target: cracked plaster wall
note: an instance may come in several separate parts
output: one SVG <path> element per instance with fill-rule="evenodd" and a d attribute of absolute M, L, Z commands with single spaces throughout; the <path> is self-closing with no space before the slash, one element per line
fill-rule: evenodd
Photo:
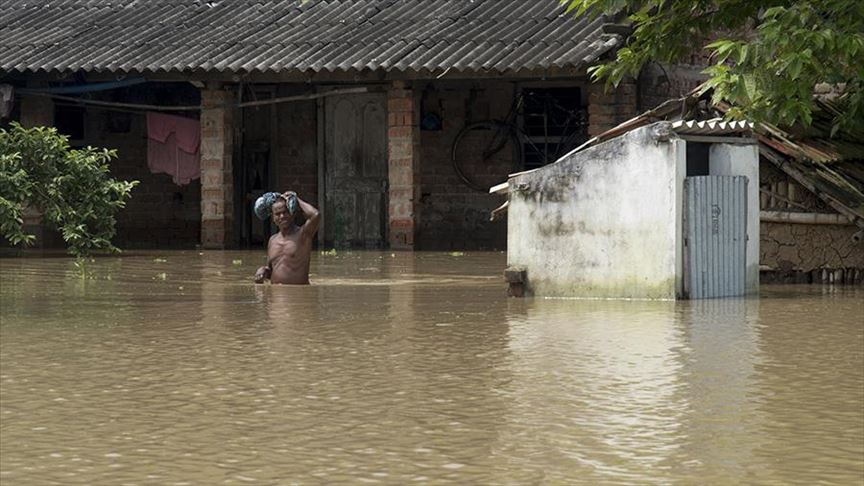
<path fill-rule="evenodd" d="M 763 273 L 763 281 L 815 283 L 826 280 L 825 272 L 842 271 L 845 283 L 860 282 L 864 276 L 864 243 L 855 243 L 851 236 L 861 229 L 851 225 L 823 225 L 762 222 L 760 226 L 760 263 L 767 271 Z M 760 206 L 762 210 L 825 213 L 836 213 L 833 209 L 815 195 L 796 183 L 773 165 L 763 161 L 760 165 L 760 189 L 783 196 L 787 201 L 772 197 L 765 193 L 761 194 Z"/>
<path fill-rule="evenodd" d="M 761 263 L 774 269 L 786 272 L 791 271 L 810 271 L 815 269 L 864 268 L 864 248 L 861 243 L 853 243 L 852 236 L 859 228 L 852 226 L 773 223 L 762 222 L 761 227 Z"/>

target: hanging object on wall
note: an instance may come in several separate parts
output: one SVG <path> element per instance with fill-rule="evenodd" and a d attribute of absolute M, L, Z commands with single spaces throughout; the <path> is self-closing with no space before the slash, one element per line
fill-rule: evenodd
<path fill-rule="evenodd" d="M 420 109 L 421 113 L 420 126 L 421 130 L 428 131 L 437 131 L 442 130 L 443 126 L 441 113 L 442 111 L 442 106 L 438 92 L 433 85 L 429 84 L 423 91 L 421 98 L 421 105 Z"/>
<path fill-rule="evenodd" d="M 200 144 L 200 124 L 198 120 L 194 119 L 151 112 L 147 112 L 148 162 L 148 167 L 152 173 L 163 173 L 171 175 L 174 183 L 181 186 L 188 184 L 193 180 L 200 178 L 199 150 Z"/>
<path fill-rule="evenodd" d="M 422 130 L 431 131 L 437 131 L 442 129 L 442 123 L 440 118 L 437 114 L 433 113 L 427 113 L 423 114 L 420 126 Z"/>
<path fill-rule="evenodd" d="M 13 105 L 13 89 L 12 85 L 6 84 L 0 84 L 0 119 L 9 117 L 12 111 Z"/>

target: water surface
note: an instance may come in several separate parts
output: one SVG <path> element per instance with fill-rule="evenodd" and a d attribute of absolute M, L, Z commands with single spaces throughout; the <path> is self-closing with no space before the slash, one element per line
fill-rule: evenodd
<path fill-rule="evenodd" d="M 863 484 L 864 476 L 864 293 L 861 289 L 812 286 L 763 287 L 759 298 L 685 302 L 580 301 L 506 298 L 502 278 L 504 253 L 421 253 L 357 252 L 314 256 L 311 287 L 254 286 L 250 280 L 264 252 L 161 252 L 95 259 L 83 280 L 69 258 L 3 258 L 0 267 L 0 483 L 14 485 L 75 484 L 441 484 Z"/>

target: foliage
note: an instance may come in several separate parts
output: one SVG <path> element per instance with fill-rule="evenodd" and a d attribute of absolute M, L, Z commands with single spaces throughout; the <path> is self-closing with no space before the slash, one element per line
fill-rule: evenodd
<path fill-rule="evenodd" d="M 577 14 L 626 16 L 632 24 L 633 32 L 626 46 L 619 50 L 613 61 L 591 68 L 592 76 L 614 85 L 627 76 L 635 76 L 648 61 L 675 63 L 693 53 L 694 47 L 700 47 L 710 53 L 709 67 L 704 71 L 709 77 L 704 89 L 713 89 L 714 101 L 727 101 L 735 106 L 728 116 L 785 125 L 801 122 L 809 126 L 812 120 L 814 87 L 820 82 L 844 88 L 839 103 L 844 109 L 834 115 L 832 133 L 840 128 L 860 130 L 864 120 L 864 1 L 851 0 L 559 0 Z"/>
<path fill-rule="evenodd" d="M 116 157 L 116 151 L 89 147 L 78 149 L 70 148 L 67 137 L 57 133 L 56 129 L 41 127 L 26 129 L 13 121 L 8 130 L 0 129 L 0 234 L 13 244 L 31 244 L 35 237 L 25 233 L 23 227 L 23 212 L 26 207 L 33 206 L 42 212 L 44 220 L 57 228 L 67 244 L 69 253 L 79 257 L 100 249 L 117 251 L 111 240 L 115 233 L 115 214 L 123 207 L 137 181 L 119 181 L 109 177 L 109 161 Z"/>

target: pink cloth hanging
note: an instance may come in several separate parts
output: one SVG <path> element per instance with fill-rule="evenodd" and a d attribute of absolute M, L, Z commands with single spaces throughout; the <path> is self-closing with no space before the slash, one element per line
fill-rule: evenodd
<path fill-rule="evenodd" d="M 152 173 L 165 173 L 171 175 L 174 183 L 180 185 L 184 185 L 200 177 L 199 149 L 200 143 L 200 125 L 198 120 L 176 116 L 157 113 L 147 113 L 148 145 L 148 166 Z"/>

